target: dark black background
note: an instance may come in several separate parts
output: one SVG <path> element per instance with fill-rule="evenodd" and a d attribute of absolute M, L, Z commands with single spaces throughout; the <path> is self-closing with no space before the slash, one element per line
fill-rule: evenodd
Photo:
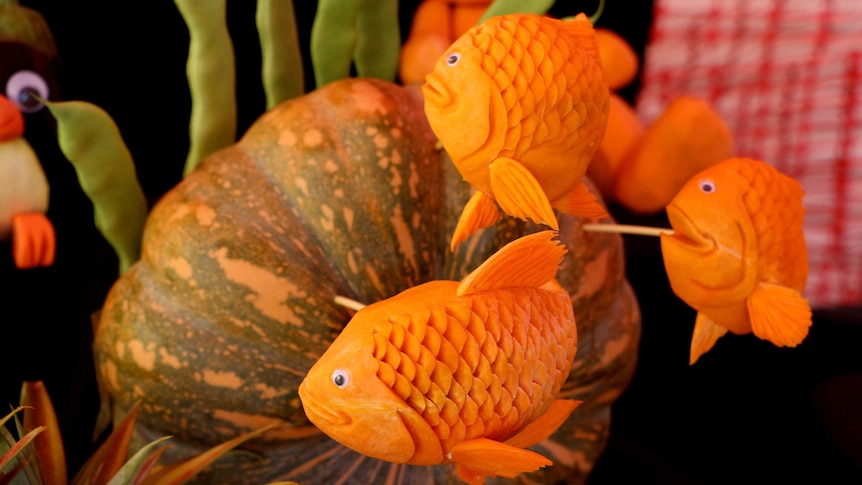
<path fill-rule="evenodd" d="M 859 349 L 862 339 L 862 309 L 818 310 L 808 339 L 796 349 L 780 349 L 750 336 L 726 336 L 694 366 L 688 366 L 688 350 L 695 313 L 672 294 L 663 270 L 658 242 L 651 238 L 626 236 L 627 272 L 641 305 L 643 331 L 637 371 L 629 388 L 614 406 L 611 441 L 589 482 L 593 485 L 624 482 L 702 484 L 769 482 L 862 483 L 862 360 Z M 92 224 L 92 207 L 77 184 L 73 169 L 58 151 L 51 118 L 45 110 L 26 117 L 26 136 L 39 155 L 51 184 L 50 217 L 57 231 L 58 253 L 54 267 L 20 272 L 13 267 L 8 243 L 0 243 L 0 336 L 4 372 L 0 373 L 0 402 L 16 403 L 22 379 L 44 380 L 56 406 L 72 472 L 90 453 L 97 398 L 90 345 L 90 315 L 100 306 L 117 273 L 116 257 Z M 151 204 L 179 181 L 188 147 L 189 95 L 185 74 L 188 34 L 173 1 L 147 2 L 24 0 L 20 3 L 41 12 L 55 36 L 61 58 L 55 73 L 60 90 L 51 99 L 85 100 L 99 105 L 114 118 L 135 160 L 140 182 Z M 236 51 L 239 134 L 265 110 L 260 80 L 260 51 L 254 24 L 254 1 L 228 0 L 228 21 Z M 609 1 L 598 25 L 619 32 L 642 54 L 648 35 L 652 4 L 645 0 Z M 307 44 L 316 2 L 296 0 L 308 89 L 313 88 Z M 636 216 L 615 205 L 610 208 L 620 222 L 667 226 L 664 215 Z M 597 1 L 559 2 L 550 13 L 557 15 L 594 11 Z M 411 15 L 419 0 L 401 1 L 402 37 L 407 36 Z M 637 94 L 637 82 L 621 93 L 631 102 Z"/>

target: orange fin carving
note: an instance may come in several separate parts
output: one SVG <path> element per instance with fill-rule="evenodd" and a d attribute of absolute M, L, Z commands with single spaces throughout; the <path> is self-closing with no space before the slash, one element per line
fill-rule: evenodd
<path fill-rule="evenodd" d="M 13 218 L 12 228 L 13 240 L 13 254 L 17 269 L 23 269 L 51 266 L 54 261 L 56 249 L 56 238 L 54 228 L 50 221 L 43 213 L 28 213 L 16 214 Z"/>
<path fill-rule="evenodd" d="M 795 347 L 804 340 L 812 323 L 812 312 L 807 300 L 794 290 L 783 286 L 767 283 L 760 283 L 747 300 L 747 306 L 751 320 L 752 331 L 757 337 L 769 341 L 778 346 Z"/>
<path fill-rule="evenodd" d="M 527 425 L 516 434 L 503 443 L 520 448 L 527 448 L 536 444 L 546 439 L 552 434 L 568 419 L 571 414 L 583 401 L 579 401 L 558 399 L 553 401 L 549 407 L 543 414 Z"/>
<path fill-rule="evenodd" d="M 486 476 L 494 477 L 498 476 L 515 477 L 520 473 L 534 471 L 544 466 L 553 465 L 549 459 L 535 452 L 512 446 L 485 438 L 467 440 L 454 446 L 450 453 L 451 458 L 455 463 L 459 477 L 466 482 L 472 484 L 482 484 Z"/>
<path fill-rule="evenodd" d="M 691 343 L 690 354 L 690 365 L 692 365 L 704 354 L 712 348 L 718 339 L 727 333 L 728 329 L 715 323 L 702 313 L 698 313 L 696 318 L 694 330 Z"/>
<path fill-rule="evenodd" d="M 524 236 L 508 243 L 487 259 L 461 281 L 456 291 L 457 296 L 504 288 L 540 288 L 553 279 L 567 250 L 565 246 L 555 239 L 557 231 L 546 230 Z"/>
<path fill-rule="evenodd" d="M 506 213 L 515 217 L 547 225 L 556 230 L 559 228 L 557 220 L 552 207 L 542 187 L 529 170 L 517 161 L 507 158 L 498 158 L 489 166 L 491 186 L 494 197 L 502 210 Z"/>
<path fill-rule="evenodd" d="M 502 216 L 493 198 L 479 191 L 473 194 L 464 207 L 453 234 L 450 244 L 450 250 L 454 251 L 457 246 L 477 231 L 494 224 L 502 218 Z"/>
<path fill-rule="evenodd" d="M 591 192 L 585 183 L 582 182 L 575 185 L 569 193 L 564 197 L 553 202 L 552 206 L 562 212 L 572 215 L 587 218 L 594 218 L 598 219 L 610 217 L 605 207 L 599 201 L 595 194 Z"/>

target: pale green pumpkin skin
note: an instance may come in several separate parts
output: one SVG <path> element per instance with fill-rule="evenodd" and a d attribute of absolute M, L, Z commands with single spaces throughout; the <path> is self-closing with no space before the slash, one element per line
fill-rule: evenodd
<path fill-rule="evenodd" d="M 384 81 L 346 78 L 265 112 L 237 144 L 211 155 L 154 206 L 145 228 L 142 258 L 112 287 L 97 323 L 94 347 L 100 383 L 112 399 L 115 420 L 140 399 L 136 444 L 172 434 L 168 461 L 194 453 L 266 424 L 279 425 L 241 452 L 224 457 L 195 478 L 195 483 L 261 483 L 290 479 L 306 485 L 335 483 L 346 475 L 346 483 L 456 483 L 453 466 L 419 467 L 399 466 L 360 456 L 319 433 L 305 418 L 296 390 L 306 372 L 348 322 L 351 312 L 332 302 L 337 294 L 370 303 L 432 279 L 460 279 L 506 242 L 540 228 L 507 217 L 497 226 L 482 231 L 450 253 L 448 240 L 471 189 L 444 154 L 437 150 L 416 92 Z M 583 482 L 607 442 L 611 405 L 628 384 L 635 367 L 641 315 L 625 276 L 620 236 L 581 232 L 579 219 L 561 215 L 561 239 L 570 249 L 558 277 L 572 295 L 580 346 L 562 396 L 585 401 L 562 428 L 535 449 L 554 460 L 555 465 L 517 478 L 522 483 Z"/>

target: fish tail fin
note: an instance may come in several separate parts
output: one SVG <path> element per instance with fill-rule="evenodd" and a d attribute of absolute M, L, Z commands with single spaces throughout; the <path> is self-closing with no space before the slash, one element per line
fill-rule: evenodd
<path fill-rule="evenodd" d="M 583 401 L 579 401 L 559 399 L 553 401 L 547 410 L 541 415 L 522 429 L 516 434 L 504 442 L 505 444 L 521 448 L 527 448 L 536 444 L 546 439 L 552 434 L 568 419 L 571 414 Z"/>
<path fill-rule="evenodd" d="M 512 478 L 523 472 L 532 472 L 542 467 L 552 465 L 552 461 L 538 453 L 485 438 L 479 438 L 464 441 L 454 446 L 449 455 L 454 462 L 459 478 L 470 484 L 482 485 L 487 477 L 502 476 Z"/>
<path fill-rule="evenodd" d="M 712 348 L 718 339 L 727 333 L 727 328 L 717 324 L 707 317 L 702 313 L 698 313 L 696 318 L 694 330 L 691 343 L 690 354 L 690 365 L 692 365 L 704 354 Z"/>
<path fill-rule="evenodd" d="M 795 347 L 804 340 L 812 323 L 812 312 L 807 300 L 796 291 L 790 288 L 770 283 L 760 283 L 747 300 L 747 305 L 751 321 L 752 332 L 758 337 L 769 341 L 778 346 Z"/>
<path fill-rule="evenodd" d="M 585 183 L 581 182 L 573 186 L 572 190 L 563 197 L 553 202 L 552 206 L 562 212 L 572 215 L 588 218 L 593 218 L 598 219 L 610 217 L 605 207 L 599 201 L 596 195 L 590 191 Z"/>
<path fill-rule="evenodd" d="M 547 225 L 555 230 L 559 228 L 556 216 L 544 190 L 540 184 L 526 167 L 518 161 L 509 158 L 501 157 L 492 162 L 489 168 L 491 187 L 495 198 L 503 212 L 524 220 L 529 219 L 537 223 Z"/>
<path fill-rule="evenodd" d="M 463 279 L 456 290 L 456 294 L 461 296 L 478 292 L 504 288 L 541 288 L 554 278 L 561 262 L 567 251 L 566 247 L 556 239 L 558 231 L 546 230 L 520 237 L 504 246 Z"/>
<path fill-rule="evenodd" d="M 458 221 L 450 242 L 450 250 L 454 252 L 455 248 L 462 242 L 479 230 L 490 226 L 494 224 L 502 218 L 502 216 L 494 200 L 489 196 L 477 190 L 471 197 L 465 205 Z"/>

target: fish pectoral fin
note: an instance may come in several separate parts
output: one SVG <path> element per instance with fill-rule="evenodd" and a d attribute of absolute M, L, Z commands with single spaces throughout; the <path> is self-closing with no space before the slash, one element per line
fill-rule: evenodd
<path fill-rule="evenodd" d="M 456 295 L 462 296 L 479 292 L 505 288 L 555 288 L 559 286 L 546 285 L 553 280 L 567 251 L 566 247 L 557 239 L 558 231 L 546 230 L 523 236 L 508 243 L 488 258 L 478 267 L 461 280 L 456 290 Z"/>
<path fill-rule="evenodd" d="M 542 467 L 552 465 L 551 460 L 535 452 L 509 445 L 485 438 L 478 438 L 465 441 L 454 446 L 450 453 L 450 457 L 454 461 L 459 477 L 467 483 L 476 484 L 483 484 L 485 477 L 491 477 L 502 476 L 511 478 L 516 476 L 520 473 L 534 471 Z"/>
<path fill-rule="evenodd" d="M 718 339 L 727 333 L 728 329 L 715 323 L 702 313 L 698 313 L 696 319 L 691 343 L 690 354 L 690 365 L 692 365 L 704 354 L 712 348 Z"/>
<path fill-rule="evenodd" d="M 529 219 L 534 222 L 547 225 L 556 230 L 559 226 L 551 205 L 542 187 L 529 170 L 519 162 L 508 158 L 502 157 L 493 161 L 489 167 L 491 187 L 495 198 L 500 207 L 505 213 L 524 220 Z"/>
<path fill-rule="evenodd" d="M 503 217 L 493 198 L 477 190 L 471 197 L 465 205 L 455 228 L 450 244 L 450 250 L 453 252 L 458 245 L 479 230 L 494 224 Z"/>
<path fill-rule="evenodd" d="M 579 182 L 563 197 L 553 202 L 552 206 L 564 213 L 580 217 L 600 219 L 610 217 L 605 207 L 599 201 L 596 195 L 590 191 L 587 185 L 583 182 Z"/>
<path fill-rule="evenodd" d="M 526 448 L 534 445 L 546 439 L 552 434 L 568 419 L 571 414 L 583 401 L 579 401 L 558 399 L 553 401 L 547 410 L 540 416 L 526 426 L 516 434 L 503 443 L 520 448 Z"/>
<path fill-rule="evenodd" d="M 778 346 L 795 347 L 804 340 L 812 323 L 812 311 L 806 299 L 793 289 L 771 283 L 760 283 L 747 300 L 747 306 L 751 322 L 752 331 L 757 337 L 769 341 Z"/>

